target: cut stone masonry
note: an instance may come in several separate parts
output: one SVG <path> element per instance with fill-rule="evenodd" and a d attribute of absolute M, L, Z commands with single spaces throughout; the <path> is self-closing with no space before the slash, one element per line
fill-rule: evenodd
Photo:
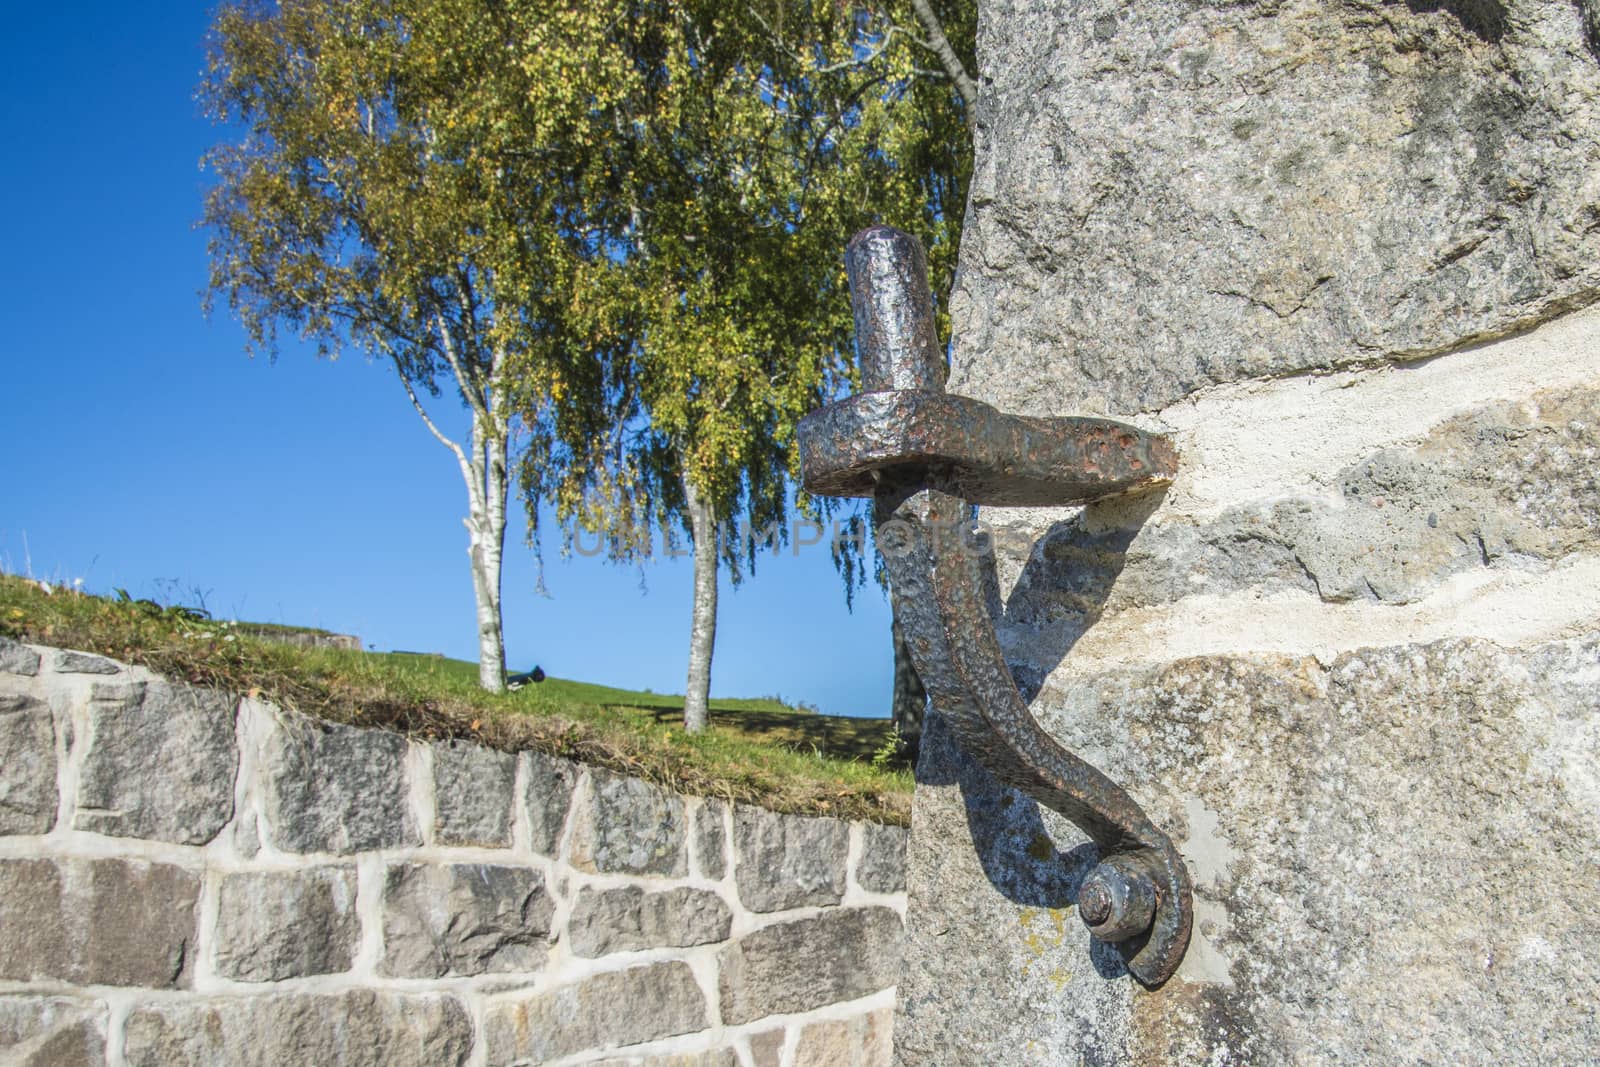
<path fill-rule="evenodd" d="M 537 1063 L 757 1067 L 887 1063 L 904 908 L 905 830 L 783 815 L 712 799 L 680 796 L 642 781 L 534 753 L 506 754 L 465 742 L 418 743 L 388 732 L 330 724 L 175 683 L 106 659 L 0 640 L 0 1061 L 10 1064 L 225 1065 L 299 1062 L 484 1067 Z"/>

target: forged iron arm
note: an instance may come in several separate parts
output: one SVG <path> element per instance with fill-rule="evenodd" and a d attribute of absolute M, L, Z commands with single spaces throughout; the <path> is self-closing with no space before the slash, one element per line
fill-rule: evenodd
<path fill-rule="evenodd" d="M 1131 974 L 1147 985 L 1159 985 L 1175 971 L 1189 940 L 1192 913 L 1188 874 L 1173 845 L 1120 786 L 1055 741 L 1034 719 L 1013 682 L 982 595 L 994 566 L 993 554 L 975 544 L 970 533 L 972 504 L 1071 504 L 1163 483 L 1175 472 L 1176 456 L 1166 440 L 1110 420 L 1029 418 L 1004 414 L 976 400 L 943 394 L 944 364 L 935 340 L 923 251 L 913 237 L 887 227 L 874 227 L 853 238 L 847 251 L 864 393 L 809 415 L 799 427 L 804 483 L 812 493 L 875 497 L 878 544 L 889 570 L 896 613 L 933 704 L 951 723 L 963 749 L 999 779 L 1075 822 L 1100 848 L 1101 860 L 1079 889 L 1078 912 L 1095 936 L 1119 945 Z"/>

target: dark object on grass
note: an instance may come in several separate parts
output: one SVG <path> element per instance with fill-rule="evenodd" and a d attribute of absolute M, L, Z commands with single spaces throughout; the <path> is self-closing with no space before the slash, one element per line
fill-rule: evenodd
<path fill-rule="evenodd" d="M 507 679 L 507 689 L 514 691 L 530 683 L 540 683 L 544 681 L 546 676 L 541 667 L 535 666 L 531 672 L 520 673 L 509 675 Z"/>

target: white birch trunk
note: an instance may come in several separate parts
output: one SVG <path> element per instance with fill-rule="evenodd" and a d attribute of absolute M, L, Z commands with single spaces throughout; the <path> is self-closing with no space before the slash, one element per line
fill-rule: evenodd
<path fill-rule="evenodd" d="M 482 688 L 493 692 L 504 691 L 505 663 L 501 601 L 501 582 L 506 484 L 504 462 L 496 464 L 491 456 L 483 472 L 485 480 L 480 507 L 474 507 L 466 524 L 469 532 L 469 560 L 475 597 L 479 650 L 479 677 Z"/>
<path fill-rule="evenodd" d="M 685 731 L 698 732 L 705 728 L 708 721 L 709 689 L 716 628 L 718 564 L 714 512 L 710 504 L 702 499 L 691 481 L 686 476 L 684 484 L 694 546 L 693 559 L 694 585 L 689 662 L 684 708 Z"/>
<path fill-rule="evenodd" d="M 469 521 L 469 555 L 476 605 L 476 613 L 479 643 L 479 681 L 484 689 L 494 692 L 502 691 L 504 687 L 505 666 L 500 599 L 500 552 L 488 536 L 480 536 Z"/>
<path fill-rule="evenodd" d="M 502 692 L 505 684 L 505 660 L 501 603 L 502 567 L 508 485 L 507 460 L 508 442 L 504 415 L 490 408 L 485 415 L 473 411 L 473 452 L 469 482 L 469 559 L 475 596 L 479 651 L 479 684 L 490 692 Z"/>
<path fill-rule="evenodd" d="M 455 456 L 468 491 L 468 515 L 463 521 L 469 535 L 468 554 L 475 599 L 479 649 L 480 686 L 495 693 L 505 690 L 505 662 L 501 600 L 501 580 L 508 486 L 509 417 L 499 404 L 503 360 L 496 356 L 486 385 L 471 377 L 459 361 L 441 319 L 439 330 L 443 345 L 471 414 L 470 452 L 441 432 L 421 403 L 397 356 L 394 364 L 411 403 L 432 435 Z"/>

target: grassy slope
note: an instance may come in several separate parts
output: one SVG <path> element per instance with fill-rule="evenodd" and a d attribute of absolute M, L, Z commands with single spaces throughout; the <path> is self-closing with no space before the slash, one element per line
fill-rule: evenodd
<path fill-rule="evenodd" d="M 822 715 L 792 708 L 773 698 L 712 698 L 709 706 L 712 726 L 759 743 L 764 747 L 776 746 L 849 762 L 868 762 L 891 740 L 888 720 Z M 521 692 L 557 706 L 589 706 L 612 709 L 628 714 L 632 719 L 669 728 L 680 723 L 684 700 L 683 695 L 642 692 L 552 677 Z M 476 690 L 477 664 L 440 657 L 402 654 L 371 654 L 368 658 L 389 660 L 395 669 L 421 678 L 446 679 L 471 690 Z"/>
<path fill-rule="evenodd" d="M 96 652 L 198 684 L 258 695 L 286 707 L 341 722 L 395 729 L 420 739 L 469 737 L 502 750 L 534 749 L 643 777 L 682 791 L 762 804 L 776 810 L 906 823 L 913 780 L 904 765 L 873 766 L 872 757 L 889 739 L 888 722 L 816 715 L 787 708 L 773 700 L 716 700 L 711 705 L 711 728 L 701 735 L 685 735 L 678 717 L 683 697 L 635 692 L 552 678 L 514 693 L 488 694 L 476 687 L 476 665 L 439 657 L 297 648 L 254 639 L 224 624 L 193 620 L 92 596 L 60 592 L 50 595 L 25 579 L 0 574 L 0 634 L 19 640 Z"/>

